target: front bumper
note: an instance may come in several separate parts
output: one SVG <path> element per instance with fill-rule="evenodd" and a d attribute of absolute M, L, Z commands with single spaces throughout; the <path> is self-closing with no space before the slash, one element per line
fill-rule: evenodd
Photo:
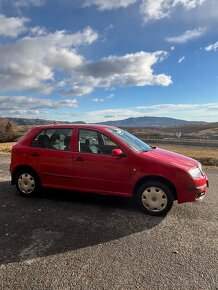
<path fill-rule="evenodd" d="M 209 183 L 206 177 L 204 181 L 204 182 L 200 184 L 196 184 L 191 186 L 186 186 L 181 195 L 178 196 L 178 203 L 192 202 L 199 201 L 200 201 L 205 197 L 207 188 L 209 187 Z"/>
<path fill-rule="evenodd" d="M 210 187 L 209 186 L 208 180 L 206 183 L 200 186 L 187 186 L 187 188 L 185 189 L 190 190 L 202 190 L 208 188 L 206 187 Z"/>

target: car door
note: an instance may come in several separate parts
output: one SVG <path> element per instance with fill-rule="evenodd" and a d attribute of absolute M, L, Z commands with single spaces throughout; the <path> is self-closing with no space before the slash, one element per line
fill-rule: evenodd
<path fill-rule="evenodd" d="M 77 133 L 77 141 L 78 147 L 76 151 L 73 155 L 73 177 L 72 182 L 75 189 L 104 193 L 119 195 L 129 195 L 131 190 L 130 182 L 130 164 L 129 157 L 126 155 L 122 157 L 112 156 L 112 149 L 118 147 L 116 143 L 109 138 L 104 134 L 96 130 L 91 130 L 79 128 Z M 107 143 L 104 143 L 106 139 Z"/>
<path fill-rule="evenodd" d="M 70 144 L 72 136 L 72 129 L 66 128 L 56 128 L 54 129 L 49 129 L 41 131 L 32 141 L 30 148 L 29 157 L 40 178 L 41 182 L 43 186 L 63 188 L 67 189 L 72 187 L 72 181 L 71 183 L 72 173 L 72 153 L 70 150 Z"/>

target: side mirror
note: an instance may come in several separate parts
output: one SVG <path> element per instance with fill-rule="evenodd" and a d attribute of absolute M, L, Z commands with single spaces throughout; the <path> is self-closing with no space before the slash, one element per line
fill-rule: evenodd
<path fill-rule="evenodd" d="M 117 148 L 115 149 L 113 149 L 112 152 L 112 156 L 118 157 L 122 157 L 123 155 L 123 153 L 121 149 Z"/>

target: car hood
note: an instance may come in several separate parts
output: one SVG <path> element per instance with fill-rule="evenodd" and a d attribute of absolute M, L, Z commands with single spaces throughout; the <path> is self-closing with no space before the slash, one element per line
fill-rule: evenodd
<path fill-rule="evenodd" d="M 188 170 L 194 167 L 197 167 L 199 163 L 199 162 L 193 159 L 177 153 L 158 148 L 145 152 L 142 152 L 140 153 L 141 157 L 146 158 L 151 158 L 157 162 L 163 164 L 169 165 L 186 170 Z"/>

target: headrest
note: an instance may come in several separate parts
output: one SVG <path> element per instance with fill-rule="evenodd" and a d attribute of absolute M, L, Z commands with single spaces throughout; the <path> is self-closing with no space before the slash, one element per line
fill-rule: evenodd
<path fill-rule="evenodd" d="M 44 134 L 46 135 L 40 135 L 38 138 L 38 143 L 43 146 L 45 146 L 43 145 L 47 146 L 49 142 L 49 138 L 48 135 Z"/>
<path fill-rule="evenodd" d="M 64 143 L 65 146 L 69 146 L 70 145 L 71 137 L 72 136 L 65 136 Z"/>
<path fill-rule="evenodd" d="M 50 141 L 53 142 L 56 140 L 60 140 L 60 135 L 55 133 L 51 136 Z"/>
<path fill-rule="evenodd" d="M 95 144 L 95 138 L 88 138 L 85 140 L 85 144 L 88 146 L 96 145 Z"/>

